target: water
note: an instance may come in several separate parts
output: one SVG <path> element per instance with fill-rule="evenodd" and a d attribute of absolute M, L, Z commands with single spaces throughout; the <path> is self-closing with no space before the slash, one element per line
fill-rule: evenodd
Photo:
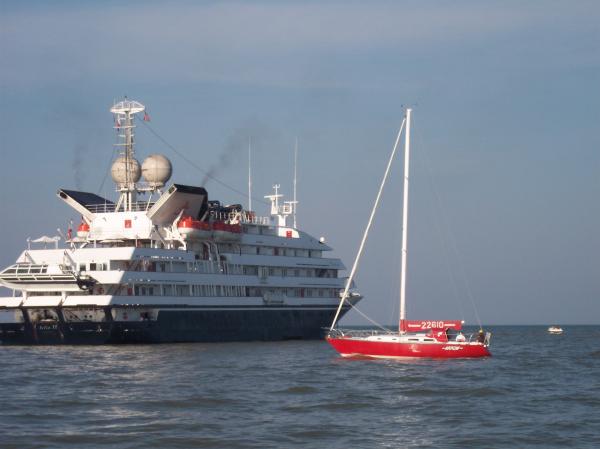
<path fill-rule="evenodd" d="M 370 361 L 341 359 L 324 341 L 265 343 L 191 344 L 144 346 L 65 347 L 0 347 L 0 448 L 15 448 L 418 448 L 422 447 L 455 448 L 600 448 L 600 326 L 566 326 L 563 336 L 548 335 L 543 327 L 493 327 L 492 358 L 475 360 Z"/>

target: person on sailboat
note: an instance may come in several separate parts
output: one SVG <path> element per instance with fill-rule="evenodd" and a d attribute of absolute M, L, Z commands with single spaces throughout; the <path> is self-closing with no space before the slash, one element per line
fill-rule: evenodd
<path fill-rule="evenodd" d="M 455 341 L 460 342 L 465 342 L 466 340 L 466 338 L 462 332 L 459 332 L 456 337 Z"/>
<path fill-rule="evenodd" d="M 485 341 L 485 334 L 483 330 L 484 329 L 480 329 L 477 337 L 477 341 L 480 343 L 484 343 Z"/>

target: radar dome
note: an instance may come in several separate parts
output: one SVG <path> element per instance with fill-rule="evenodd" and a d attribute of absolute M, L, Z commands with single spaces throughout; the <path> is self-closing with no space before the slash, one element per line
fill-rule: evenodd
<path fill-rule="evenodd" d="M 129 160 L 124 156 L 119 156 L 113 163 L 111 169 L 111 175 L 114 182 L 120 186 L 124 186 L 128 183 L 134 183 L 138 182 L 141 176 L 141 170 L 139 162 L 133 158 L 129 158 Z"/>
<path fill-rule="evenodd" d="M 172 172 L 172 165 L 168 158 L 160 154 L 152 154 L 143 161 L 142 168 L 142 175 L 149 184 L 154 187 L 158 187 L 163 186 L 170 179 Z"/>

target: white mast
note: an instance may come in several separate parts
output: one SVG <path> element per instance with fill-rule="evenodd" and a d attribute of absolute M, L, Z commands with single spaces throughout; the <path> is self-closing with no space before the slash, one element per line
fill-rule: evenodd
<path fill-rule="evenodd" d="M 297 163 L 298 143 L 298 139 L 297 136 L 295 141 L 294 162 L 294 169 L 293 192 L 293 225 L 294 229 L 297 229 L 296 215 L 297 209 Z"/>
<path fill-rule="evenodd" d="M 406 312 L 405 308 L 406 292 L 406 271 L 407 249 L 408 214 L 408 200 L 409 178 L 410 135 L 411 115 L 412 109 L 407 107 L 406 114 L 405 147 L 404 168 L 403 205 L 402 241 L 401 264 L 400 309 L 399 334 L 405 333 L 405 324 Z"/>
<path fill-rule="evenodd" d="M 248 152 L 248 210 L 252 211 L 252 187 L 251 166 L 251 137 L 249 137 Z"/>

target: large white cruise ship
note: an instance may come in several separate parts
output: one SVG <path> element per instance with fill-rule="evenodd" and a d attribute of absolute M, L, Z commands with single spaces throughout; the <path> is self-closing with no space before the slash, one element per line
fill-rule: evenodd
<path fill-rule="evenodd" d="M 12 296 L 0 298 L 0 341 L 4 344 L 77 344 L 242 341 L 322 338 L 336 310 L 346 279 L 338 276 L 344 267 L 340 259 L 323 257 L 331 249 L 325 243 L 289 225 L 288 220 L 294 213 L 295 203 L 283 201 L 275 185 L 275 194 L 265 196 L 271 201 L 270 216 L 260 217 L 239 205 L 223 205 L 218 201 L 209 201 L 205 188 L 177 184 L 165 185 L 171 176 L 171 163 L 163 155 L 151 155 L 140 165 L 134 154 L 134 120 L 145 108 L 141 103 L 126 99 L 111 107 L 120 139 L 118 156 L 110 169 L 120 195 L 116 203 L 92 193 L 62 189 L 56 194 L 82 217 L 76 230 L 68 229 L 63 249 L 57 237 L 32 240 L 14 264 L 0 271 L 0 284 L 14 292 Z M 347 302 L 354 304 L 362 298 L 354 291 Z"/>

